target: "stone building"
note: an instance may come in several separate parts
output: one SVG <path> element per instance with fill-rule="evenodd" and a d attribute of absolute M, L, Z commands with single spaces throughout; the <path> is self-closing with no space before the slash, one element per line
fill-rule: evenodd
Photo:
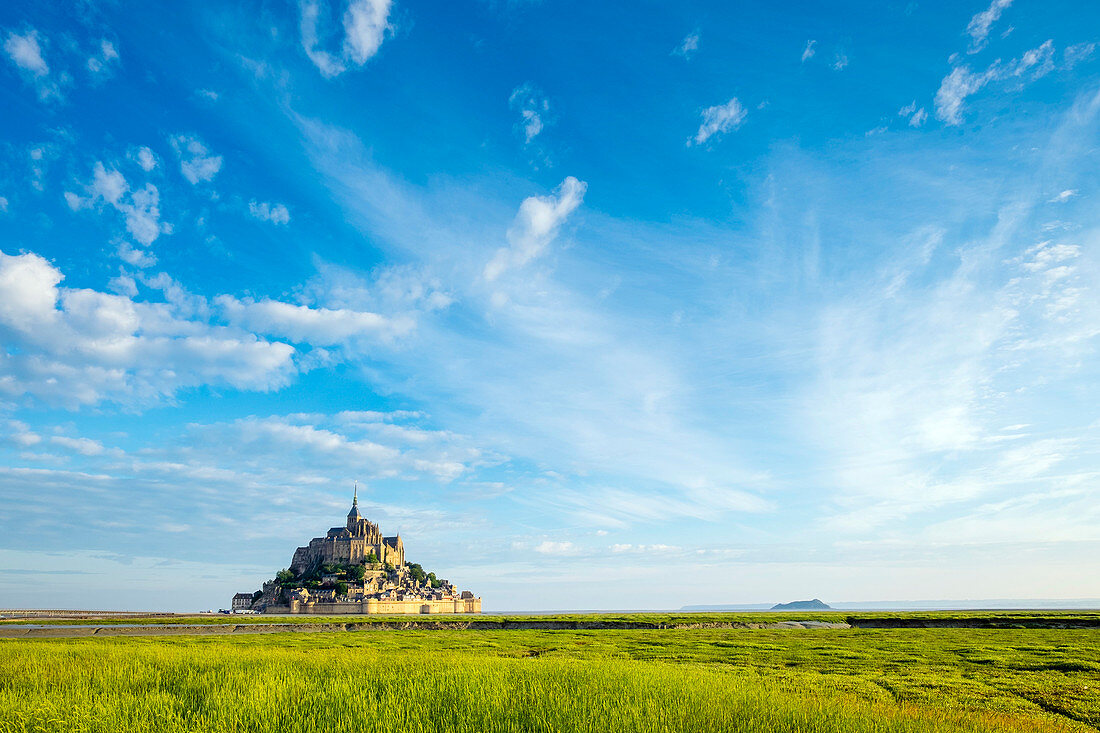
<path fill-rule="evenodd" d="M 400 535 L 383 538 L 377 525 L 364 518 L 358 509 L 356 488 L 353 498 L 353 505 L 348 514 L 345 527 L 332 527 L 325 536 L 312 539 L 307 546 L 297 548 L 289 569 L 296 574 L 300 574 L 319 564 L 355 563 L 362 564 L 372 555 L 376 558 L 375 562 L 400 566 L 405 564 L 403 543 Z"/>
<path fill-rule="evenodd" d="M 233 596 L 231 606 L 231 610 L 235 611 L 246 610 L 251 608 L 255 596 L 251 593 L 238 593 Z"/>

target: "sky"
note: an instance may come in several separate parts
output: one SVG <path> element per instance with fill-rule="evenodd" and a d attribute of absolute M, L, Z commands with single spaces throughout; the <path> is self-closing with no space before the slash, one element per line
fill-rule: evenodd
<path fill-rule="evenodd" d="M 1100 599 L 1100 4 L 1059 0 L 795 3 L 350 0 L 218 3 L 14 2 L 0 8 L 0 607 L 198 610 L 223 607 L 289 564 L 294 548 L 344 521 L 356 480 L 363 514 L 404 539 L 408 558 L 477 593 L 488 610 L 675 608 L 690 604 L 927 599 Z"/>

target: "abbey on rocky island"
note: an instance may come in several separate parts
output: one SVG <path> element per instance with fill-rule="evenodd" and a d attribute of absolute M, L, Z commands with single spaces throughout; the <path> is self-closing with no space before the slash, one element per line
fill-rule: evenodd
<path fill-rule="evenodd" d="M 288 569 L 279 572 L 275 579 L 264 583 L 263 589 L 251 595 L 240 593 L 233 598 L 233 610 L 267 613 L 350 614 L 408 614 L 481 613 L 481 599 L 469 591 L 460 591 L 447 580 L 439 579 L 432 573 L 425 573 L 419 564 L 407 563 L 401 535 L 387 537 L 382 535 L 377 525 L 364 518 L 358 509 L 357 486 L 345 526 L 331 528 L 324 537 L 313 538 L 307 545 L 296 549 Z"/>

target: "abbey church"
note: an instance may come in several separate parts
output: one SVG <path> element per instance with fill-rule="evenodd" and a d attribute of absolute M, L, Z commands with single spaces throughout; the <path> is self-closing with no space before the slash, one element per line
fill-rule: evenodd
<path fill-rule="evenodd" d="M 326 536 L 312 539 L 307 546 L 296 548 L 289 570 L 299 574 L 320 563 L 362 563 L 369 557 L 377 558 L 373 562 L 388 563 L 400 568 L 405 565 L 403 544 L 400 535 L 383 538 L 377 525 L 362 517 L 358 508 L 356 491 L 353 497 L 353 505 L 347 517 L 346 527 L 331 527 Z"/>
<path fill-rule="evenodd" d="M 404 614 L 481 613 L 481 600 L 469 591 L 460 591 L 447 580 L 436 578 L 435 573 L 426 573 L 420 565 L 406 562 L 404 545 L 400 535 L 384 537 L 378 526 L 362 516 L 359 510 L 356 488 L 345 526 L 331 528 L 324 537 L 316 537 L 295 551 L 289 567 L 253 594 L 238 593 L 233 599 L 233 609 L 240 611 L 267 613 L 346 614 Z"/>

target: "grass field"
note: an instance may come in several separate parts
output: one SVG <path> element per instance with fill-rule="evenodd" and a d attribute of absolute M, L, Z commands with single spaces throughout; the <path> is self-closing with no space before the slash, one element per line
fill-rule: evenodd
<path fill-rule="evenodd" d="M 758 629 L 637 630 L 392 631 L 264 635 L 0 640 L 0 731 L 752 731 L 1086 731 L 1100 728 L 1100 629 L 873 629 L 786 631 Z"/>

